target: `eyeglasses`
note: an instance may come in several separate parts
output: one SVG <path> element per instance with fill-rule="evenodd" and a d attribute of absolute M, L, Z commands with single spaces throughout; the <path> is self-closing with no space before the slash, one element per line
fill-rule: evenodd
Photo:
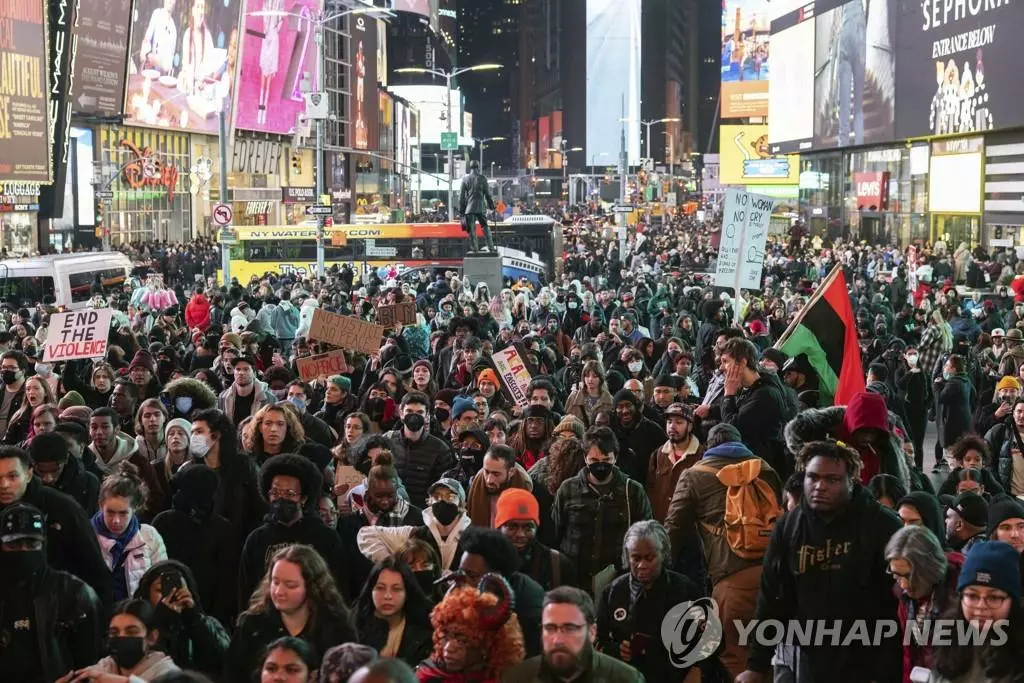
<path fill-rule="evenodd" d="M 986 607 L 994 609 L 1001 607 L 1010 597 L 1004 594 L 989 593 L 984 595 L 980 595 L 976 593 L 963 593 L 961 597 L 963 602 L 969 606 L 977 606 L 984 601 Z"/>
<path fill-rule="evenodd" d="M 579 635 L 587 626 L 586 624 L 565 623 L 567 624 L 542 624 L 543 631 L 546 635 L 553 636 L 560 633 L 567 636 Z"/>
<path fill-rule="evenodd" d="M 268 496 L 281 499 L 296 500 L 300 497 L 300 493 L 297 491 L 289 489 L 285 489 L 271 488 Z"/>

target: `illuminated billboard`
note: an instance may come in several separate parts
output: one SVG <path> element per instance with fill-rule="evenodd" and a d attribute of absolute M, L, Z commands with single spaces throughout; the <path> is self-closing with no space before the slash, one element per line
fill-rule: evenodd
<path fill-rule="evenodd" d="M 723 0 L 721 72 L 721 118 L 762 117 L 768 115 L 769 77 L 769 44 L 770 30 L 768 0 Z"/>
<path fill-rule="evenodd" d="M 770 152 L 768 142 L 768 127 L 764 125 L 722 125 L 720 132 L 720 183 L 728 185 L 797 185 L 799 181 L 799 155 L 774 155 Z"/>
<path fill-rule="evenodd" d="M 619 158 L 622 126 L 626 125 L 626 146 L 630 165 L 638 164 L 640 159 L 641 21 L 641 0 L 586 0 L 586 64 L 587 74 L 586 97 L 586 158 L 594 158 L 604 155 L 609 159 Z"/>

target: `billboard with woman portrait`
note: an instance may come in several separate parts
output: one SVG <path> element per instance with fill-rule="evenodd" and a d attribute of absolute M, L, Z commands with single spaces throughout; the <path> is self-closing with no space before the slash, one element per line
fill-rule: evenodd
<path fill-rule="evenodd" d="M 128 63 L 128 80 L 124 113 L 126 123 L 215 135 L 218 131 L 218 112 L 225 111 L 230 119 L 236 59 L 239 40 L 238 29 L 241 0 L 137 0 L 133 20 L 131 47 Z"/>

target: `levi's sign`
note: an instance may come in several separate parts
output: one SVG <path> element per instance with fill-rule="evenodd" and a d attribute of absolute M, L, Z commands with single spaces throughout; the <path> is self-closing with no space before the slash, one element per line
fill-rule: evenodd
<path fill-rule="evenodd" d="M 79 359 L 103 357 L 107 350 L 108 338 L 112 315 L 112 309 L 97 309 L 52 314 L 44 348 L 43 363 L 50 363 Z"/>

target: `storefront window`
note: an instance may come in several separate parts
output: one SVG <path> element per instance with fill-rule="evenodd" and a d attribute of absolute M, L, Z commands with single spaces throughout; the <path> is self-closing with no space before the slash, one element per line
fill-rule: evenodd
<path fill-rule="evenodd" d="M 854 151 L 849 154 L 849 171 L 846 176 L 847 188 L 845 198 L 846 218 L 851 238 L 871 244 L 889 244 L 906 245 L 915 239 L 915 224 L 920 226 L 923 222 L 912 220 L 914 182 L 910 173 L 910 152 L 908 147 L 895 147 Z"/>
<path fill-rule="evenodd" d="M 22 211 L 7 213 L 0 213 L 0 246 L 8 255 L 15 256 L 28 255 L 34 251 L 34 237 L 36 229 L 36 214 Z"/>
<path fill-rule="evenodd" d="M 113 198 L 106 203 L 105 220 L 111 234 L 111 243 L 115 245 L 143 241 L 162 241 L 179 242 L 192 238 L 190 200 L 187 176 L 191 167 L 188 136 L 164 131 L 128 127 L 120 129 L 105 126 L 100 129 L 101 167 L 101 182 L 113 191 Z"/>
<path fill-rule="evenodd" d="M 842 199 L 844 187 L 843 157 L 841 153 L 828 153 L 801 157 L 800 188 L 799 192 L 801 209 L 812 236 L 834 239 L 842 235 Z"/>

